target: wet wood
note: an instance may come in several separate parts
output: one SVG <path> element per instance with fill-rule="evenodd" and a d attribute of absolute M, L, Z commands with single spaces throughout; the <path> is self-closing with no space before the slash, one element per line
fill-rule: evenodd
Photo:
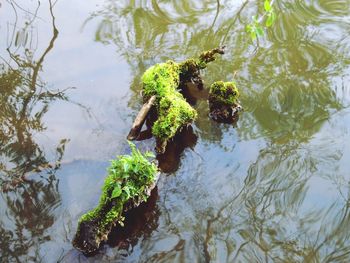
<path fill-rule="evenodd" d="M 209 114 L 212 119 L 217 122 L 222 123 L 229 123 L 233 124 L 237 122 L 238 118 L 239 112 L 243 111 L 243 107 L 240 104 L 236 103 L 236 104 L 232 106 L 224 105 L 213 104 L 209 103 L 210 112 Z"/>
<path fill-rule="evenodd" d="M 156 99 L 156 96 L 154 95 L 143 105 L 136 118 L 129 133 L 127 137 L 128 140 L 133 140 L 137 139 L 137 138 L 146 119 L 149 113 L 149 112 L 153 105 Z"/>

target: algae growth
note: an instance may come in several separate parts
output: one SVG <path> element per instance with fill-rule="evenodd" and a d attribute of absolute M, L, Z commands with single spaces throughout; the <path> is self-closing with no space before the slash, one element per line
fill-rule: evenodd
<path fill-rule="evenodd" d="M 123 214 L 129 207 L 133 207 L 146 200 L 150 194 L 150 188 L 154 187 L 157 179 L 158 170 L 155 164 L 151 163 L 148 159 L 155 156 L 149 152 L 143 154 L 137 149 L 134 144 L 129 143 L 132 151 L 130 155 L 122 155 L 111 161 L 111 165 L 108 169 L 108 175 L 104 183 L 99 203 L 96 208 L 82 216 L 79 221 L 78 228 L 73 244 L 85 253 L 90 253 L 97 250 L 101 241 L 107 239 L 107 236 L 111 229 L 117 222 L 123 226 L 124 219 Z"/>

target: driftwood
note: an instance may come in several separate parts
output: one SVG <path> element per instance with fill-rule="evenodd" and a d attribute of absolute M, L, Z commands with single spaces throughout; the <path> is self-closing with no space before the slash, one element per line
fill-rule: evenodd
<path fill-rule="evenodd" d="M 108 237 L 106 244 L 113 248 L 128 250 L 128 248 L 133 247 L 138 243 L 139 239 L 146 235 L 150 235 L 158 226 L 158 222 L 160 214 L 160 212 L 157 206 L 157 202 L 159 198 L 157 186 L 152 191 L 150 196 L 147 201 L 140 204 L 137 208 L 131 209 L 125 213 L 125 225 L 123 226 L 118 225 L 112 229 Z"/>
<path fill-rule="evenodd" d="M 128 140 L 135 140 L 138 136 L 147 117 L 149 112 L 151 109 L 156 99 L 156 97 L 154 94 L 142 107 L 137 116 L 127 137 Z"/>

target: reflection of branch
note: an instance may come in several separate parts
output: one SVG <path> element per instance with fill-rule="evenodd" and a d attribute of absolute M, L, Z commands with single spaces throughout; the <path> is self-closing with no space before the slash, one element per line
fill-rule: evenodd
<path fill-rule="evenodd" d="M 314 250 L 314 254 L 315 254 L 325 245 L 327 245 L 326 241 L 327 242 L 331 240 L 338 235 L 342 231 L 341 227 L 343 226 L 344 222 L 347 218 L 349 215 L 349 204 L 350 200 L 349 198 L 345 204 L 345 209 L 344 214 L 341 220 L 334 230 L 333 230 L 331 234 L 327 235 L 324 239 Z M 317 238 L 316 240 L 318 241 L 319 236 L 321 233 L 321 228 L 318 233 Z M 327 262 L 331 262 L 330 260 Z"/>
<path fill-rule="evenodd" d="M 209 219 L 207 222 L 206 233 L 206 237 L 203 246 L 204 253 L 206 262 L 210 262 L 211 260 L 211 258 L 208 250 L 209 246 L 209 242 L 211 238 L 212 235 L 211 226 L 214 222 L 220 219 L 221 215 L 222 212 L 233 203 L 237 200 L 237 199 L 242 193 L 245 188 L 245 186 L 243 186 L 239 193 L 231 200 L 228 202 L 218 210 L 217 215 L 213 218 Z"/>
<path fill-rule="evenodd" d="M 10 43 L 8 43 L 8 47 L 9 46 L 13 45 L 12 44 L 13 38 L 15 34 L 15 31 L 18 19 L 18 15 L 16 9 L 13 4 L 12 2 L 10 3 L 14 11 L 15 15 L 15 22 L 13 28 L 12 37 Z M 7 30 L 8 32 L 9 30 L 9 29 L 8 27 Z M 8 33 L 7 35 L 9 36 L 9 31 Z M 8 42 L 8 38 L 7 41 Z"/>
<path fill-rule="evenodd" d="M 52 8 L 53 8 L 51 0 L 49 0 L 50 7 L 49 8 L 52 19 L 53 33 L 52 39 L 50 41 L 48 46 L 41 57 L 39 59 L 33 69 L 33 74 L 30 86 L 31 91 L 24 100 L 22 110 L 20 114 L 20 120 L 23 121 L 27 108 L 27 106 L 36 90 L 36 85 L 39 72 L 39 71 L 46 56 L 54 46 L 54 43 L 58 36 L 58 31 L 55 24 L 55 16 L 54 16 Z"/>
<path fill-rule="evenodd" d="M 42 150 L 33 139 L 31 130 L 39 130 L 43 129 L 41 121 L 42 116 L 48 111 L 48 102 L 55 99 L 60 99 L 67 100 L 64 92 L 68 89 L 55 92 L 56 91 L 43 90 L 45 86 L 38 83 L 39 73 L 42 69 L 44 61 L 49 52 L 53 49 L 54 45 L 59 33 L 55 23 L 55 17 L 53 13 L 53 7 L 52 0 L 49 0 L 49 9 L 52 20 L 52 37 L 49 42 L 47 47 L 43 52 L 36 62 L 26 53 L 24 58 L 10 50 L 14 37 L 13 35 L 7 50 L 11 60 L 15 62 L 18 68 L 14 68 L 2 57 L 0 57 L 8 67 L 10 73 L 4 73 L 4 76 L 10 74 L 21 81 L 19 83 L 13 82 L 10 87 L 13 93 L 21 85 L 24 92 L 19 95 L 14 94 L 17 103 L 14 107 L 11 120 L 11 124 L 7 124 L 13 129 L 13 138 L 7 138 L 8 142 L 3 146 L 5 153 L 14 156 L 11 160 L 17 165 L 12 171 L 6 171 L 11 177 L 15 177 L 12 181 L 12 186 L 19 184 L 25 180 L 25 175 L 30 171 L 37 169 L 51 168 L 44 155 Z M 57 163 L 61 161 L 65 145 L 67 141 L 63 140 L 56 150 L 59 154 L 55 167 L 60 167 Z M 35 106 L 39 102 L 43 102 L 43 108 L 36 112 L 32 119 L 32 112 Z M 17 27 L 17 16 L 16 5 L 11 0 L 10 4 L 16 13 L 14 31 Z M 35 16 L 26 26 L 34 21 L 37 16 Z"/>
<path fill-rule="evenodd" d="M 55 24 L 55 16 L 54 16 L 52 8 L 53 8 L 51 0 L 49 0 L 50 6 L 50 8 L 49 8 L 52 19 L 53 32 L 53 36 L 47 48 L 39 59 L 34 69 L 34 73 L 33 75 L 31 88 L 34 90 L 35 88 L 35 84 L 37 80 L 38 73 L 44 60 L 46 56 L 54 46 L 54 43 L 58 36 L 58 31 Z"/>
<path fill-rule="evenodd" d="M 17 41 L 21 38 L 20 35 L 21 35 L 20 32 L 25 32 L 28 27 L 34 22 L 37 17 L 37 14 L 40 7 L 40 1 L 38 1 L 38 4 L 34 14 L 32 13 L 26 10 L 25 10 L 14 1 L 10 0 L 12 1 L 7 0 L 7 1 L 12 7 L 15 14 L 15 22 L 13 26 L 13 30 L 10 43 L 9 44 L 9 39 L 7 38 L 8 47 L 7 50 L 11 58 L 15 60 L 16 63 L 19 64 L 18 63 L 17 59 L 14 59 L 11 53 L 9 50 L 9 47 L 12 46 L 13 40 L 15 37 L 15 47 L 18 43 Z M 17 31 L 17 34 L 15 34 L 15 32 L 17 28 L 18 15 L 16 10 L 15 5 L 21 10 L 30 14 L 33 16 L 29 21 L 30 22 L 26 22 L 24 27 L 21 31 Z M 21 45 L 18 45 L 16 51 L 15 49 L 15 53 L 19 50 Z M 25 43 L 24 44 L 26 43 L 27 39 L 25 39 Z M 9 36 L 9 31 L 8 34 L 7 36 Z"/>
<path fill-rule="evenodd" d="M 213 22 L 210 28 L 213 28 L 215 24 L 217 19 L 220 12 L 220 0 L 217 0 L 217 8 L 215 17 Z"/>
<path fill-rule="evenodd" d="M 16 5 L 18 8 L 26 13 L 27 13 L 33 16 L 33 20 L 37 18 L 42 19 L 40 20 L 44 20 L 42 18 L 37 16 L 38 10 L 40 6 L 41 2 L 40 4 L 40 1 L 38 1 L 38 6 L 35 12 L 33 13 L 28 10 L 26 10 L 17 3 L 16 1 L 12 0 L 8 0 L 6 1 L 12 5 L 12 6 Z"/>
<path fill-rule="evenodd" d="M 222 43 L 225 43 L 227 37 L 231 29 L 234 25 L 240 16 L 241 13 L 248 3 L 248 0 L 246 0 L 238 11 L 235 15 L 235 18 L 229 26 L 228 25 L 227 31 L 222 40 Z"/>

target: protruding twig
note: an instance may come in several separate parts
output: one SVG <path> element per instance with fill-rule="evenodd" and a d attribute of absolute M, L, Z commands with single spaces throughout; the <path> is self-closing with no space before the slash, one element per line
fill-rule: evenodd
<path fill-rule="evenodd" d="M 154 94 L 148 101 L 148 102 L 143 105 L 137 116 L 129 133 L 127 137 L 128 140 L 135 140 L 138 136 L 145 121 L 147 117 L 149 112 L 153 105 L 156 99 L 156 97 Z"/>
<path fill-rule="evenodd" d="M 224 48 L 225 50 L 225 46 L 223 46 L 218 48 L 217 48 L 204 52 L 200 54 L 199 59 L 200 61 L 206 64 L 210 62 L 215 60 L 215 55 L 217 54 L 221 54 L 221 55 L 225 53 Z"/>

